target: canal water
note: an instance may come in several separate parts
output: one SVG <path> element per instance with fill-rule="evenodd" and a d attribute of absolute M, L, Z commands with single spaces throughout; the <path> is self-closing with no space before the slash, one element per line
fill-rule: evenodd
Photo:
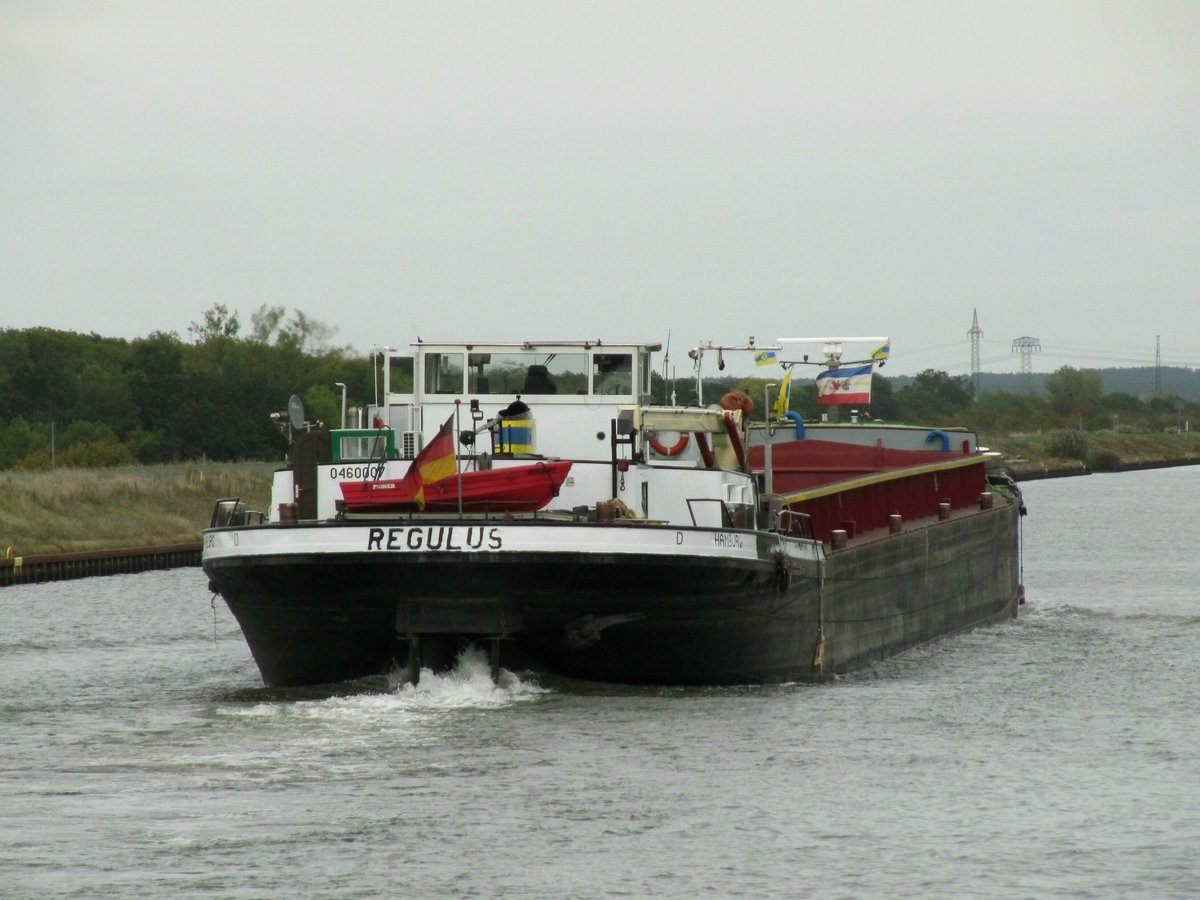
<path fill-rule="evenodd" d="M 435 897 L 999 897 L 1194 896 L 1200 894 L 1200 600 L 1197 596 L 1200 468 L 1186 468 L 1026 483 L 1024 570 L 1029 599 L 1018 620 L 948 639 L 827 685 L 707 689 L 637 689 L 505 676 L 493 687 L 483 658 L 467 656 L 451 675 L 424 678 L 418 690 L 378 681 L 323 691 L 265 690 L 234 622 L 195 569 L 3 588 L 0 598 L 0 896 Z"/>

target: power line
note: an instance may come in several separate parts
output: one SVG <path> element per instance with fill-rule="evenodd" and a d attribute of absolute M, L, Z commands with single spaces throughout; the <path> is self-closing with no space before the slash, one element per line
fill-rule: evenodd
<path fill-rule="evenodd" d="M 1045 356 L 1062 359 L 1071 359 L 1091 361 L 1115 363 L 1146 368 L 1161 365 L 1184 368 L 1195 368 L 1200 367 L 1193 361 L 1162 359 L 1157 360 L 1144 356 L 1123 355 L 1108 353 L 1069 352 L 1050 347 L 1044 347 Z"/>
<path fill-rule="evenodd" d="M 1155 360 L 1146 354 L 1102 348 L 1085 348 L 1046 344 L 1042 344 L 1041 351 L 1043 358 L 1048 358 L 1118 363 L 1148 367 L 1155 364 Z M 1162 364 L 1166 366 L 1193 368 L 1200 368 L 1200 362 L 1178 358 L 1162 358 Z M 1003 344 L 998 341 L 984 341 L 989 347 L 999 349 Z M 1002 357 L 988 357 L 984 362 L 993 361 Z"/>

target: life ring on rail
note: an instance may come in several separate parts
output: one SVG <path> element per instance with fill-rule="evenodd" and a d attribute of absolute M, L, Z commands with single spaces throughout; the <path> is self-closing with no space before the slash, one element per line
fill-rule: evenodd
<path fill-rule="evenodd" d="M 685 432 L 680 432 L 678 440 L 672 446 L 666 446 L 658 440 L 657 436 L 651 439 L 649 443 L 651 447 L 657 455 L 668 457 L 673 457 L 679 455 L 687 447 L 689 440 L 689 435 Z"/>

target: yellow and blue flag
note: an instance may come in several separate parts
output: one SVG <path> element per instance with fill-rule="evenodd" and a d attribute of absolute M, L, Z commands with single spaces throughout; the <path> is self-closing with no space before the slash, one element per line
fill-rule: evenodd
<path fill-rule="evenodd" d="M 871 353 L 871 359 L 878 361 L 882 361 L 888 359 L 890 354 L 890 340 L 888 342 L 882 345 Z"/>
<path fill-rule="evenodd" d="M 777 361 L 777 355 L 775 351 L 760 351 L 755 353 L 754 358 L 756 366 L 763 366 L 772 364 Z"/>
<path fill-rule="evenodd" d="M 777 420 L 783 418 L 784 414 L 790 410 L 790 394 L 791 384 L 792 370 L 789 366 L 781 383 L 778 396 L 774 405 L 774 418 Z"/>

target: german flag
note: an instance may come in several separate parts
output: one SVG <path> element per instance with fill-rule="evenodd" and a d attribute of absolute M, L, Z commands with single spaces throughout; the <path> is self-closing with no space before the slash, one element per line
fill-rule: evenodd
<path fill-rule="evenodd" d="M 424 447 L 414 460 L 404 478 L 406 488 L 405 495 L 411 496 L 419 509 L 424 509 L 425 503 L 424 487 L 457 474 L 457 466 L 453 427 L 454 414 L 451 414 L 430 443 Z"/>

